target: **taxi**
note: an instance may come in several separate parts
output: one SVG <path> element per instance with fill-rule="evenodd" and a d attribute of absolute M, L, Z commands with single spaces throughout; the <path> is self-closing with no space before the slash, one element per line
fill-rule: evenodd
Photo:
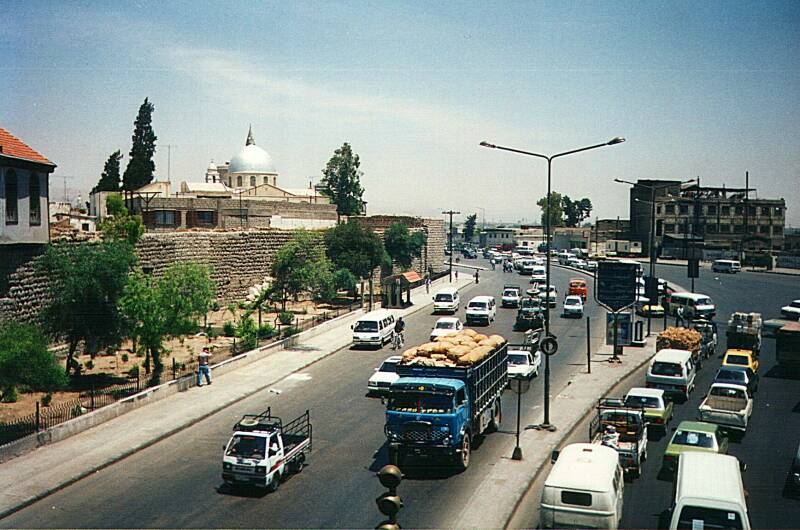
<path fill-rule="evenodd" d="M 750 350 L 738 349 L 728 349 L 723 359 L 722 366 L 727 367 L 750 368 L 754 373 L 758 373 L 759 362 L 756 356 Z"/>

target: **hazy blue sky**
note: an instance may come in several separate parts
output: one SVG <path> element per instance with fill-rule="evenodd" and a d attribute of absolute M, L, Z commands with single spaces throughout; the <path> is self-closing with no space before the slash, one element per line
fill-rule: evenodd
<path fill-rule="evenodd" d="M 242 148 L 251 122 L 257 143 L 271 154 L 279 173 L 279 186 L 306 187 L 310 175 L 318 176 L 334 149 L 347 140 L 361 156 L 369 213 L 390 212 L 433 215 L 450 208 L 468 212 L 484 206 L 488 219 L 517 220 L 539 218 L 535 201 L 545 193 L 546 166 L 541 160 L 477 147 L 481 140 L 546 153 L 594 144 L 622 134 L 629 141 L 555 162 L 553 188 L 574 197 L 590 196 L 600 217 L 628 216 L 627 189 L 611 179 L 701 177 L 703 185 L 743 186 L 746 169 L 760 197 L 785 197 L 789 224 L 800 225 L 800 2 L 463 2 L 254 2 L 41 2 L 1 0 L 3 17 L 0 27 L 0 124 L 60 165 L 55 174 L 76 176 L 69 183 L 73 196 L 96 183 L 107 155 L 119 148 L 127 156 L 134 117 L 145 96 L 155 103 L 154 126 L 158 136 L 157 177 L 167 177 L 167 144 L 172 144 L 172 181 L 201 180 L 209 160 L 226 161 Z M 54 197 L 63 195 L 63 180 L 53 179 Z"/>

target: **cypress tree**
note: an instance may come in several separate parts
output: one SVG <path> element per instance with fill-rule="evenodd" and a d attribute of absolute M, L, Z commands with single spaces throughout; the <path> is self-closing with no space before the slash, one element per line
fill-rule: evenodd
<path fill-rule="evenodd" d="M 93 188 L 92 193 L 103 191 L 120 191 L 120 161 L 122 158 L 121 152 L 117 150 L 109 156 L 108 160 L 105 163 L 103 171 L 97 185 Z"/>
<path fill-rule="evenodd" d="M 153 181 L 155 166 L 153 159 L 156 147 L 155 142 L 157 138 L 152 127 L 152 113 L 155 106 L 146 98 L 140 108 L 135 122 L 129 161 L 123 176 L 123 189 L 128 190 L 135 190 Z"/>

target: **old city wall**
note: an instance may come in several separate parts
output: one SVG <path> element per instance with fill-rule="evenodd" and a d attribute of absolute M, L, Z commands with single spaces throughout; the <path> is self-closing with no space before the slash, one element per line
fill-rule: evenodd
<path fill-rule="evenodd" d="M 171 265 L 177 263 L 196 262 L 209 266 L 212 271 L 212 277 L 217 286 L 217 296 L 221 303 L 244 299 L 249 287 L 261 282 L 269 273 L 275 254 L 292 236 L 294 230 L 272 229 L 252 229 L 239 231 L 199 230 L 146 233 L 136 247 L 141 268 L 158 275 Z M 9 291 L 7 297 L 0 299 L 0 320 L 33 321 L 47 301 L 50 283 L 47 277 L 38 273 L 32 260 L 18 268 L 9 278 Z M 378 216 L 364 220 L 375 219 L 374 229 L 382 235 L 384 229 L 394 222 L 406 222 L 412 231 L 422 230 L 427 232 L 427 243 L 420 258 L 415 259 L 412 268 L 422 274 L 430 270 L 438 272 L 444 269 L 445 230 L 443 220 L 406 217 Z M 376 279 L 376 286 L 380 285 L 379 268 Z"/>

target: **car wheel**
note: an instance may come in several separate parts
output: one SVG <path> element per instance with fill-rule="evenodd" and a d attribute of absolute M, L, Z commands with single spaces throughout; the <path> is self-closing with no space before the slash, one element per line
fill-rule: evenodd
<path fill-rule="evenodd" d="M 457 458 L 456 466 L 459 470 L 463 471 L 467 469 L 469 465 L 470 461 L 471 451 L 471 441 L 469 433 L 465 433 L 462 440 L 461 447 L 461 451 Z"/>

